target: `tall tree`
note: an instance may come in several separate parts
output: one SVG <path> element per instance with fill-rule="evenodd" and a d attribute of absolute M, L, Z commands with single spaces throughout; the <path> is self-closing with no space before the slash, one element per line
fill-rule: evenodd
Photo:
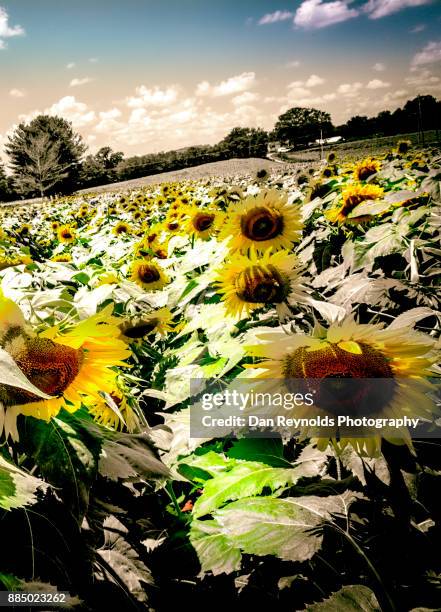
<path fill-rule="evenodd" d="M 99 149 L 95 155 L 88 155 L 82 164 L 81 173 L 81 182 L 82 186 L 94 186 L 109 183 L 115 181 L 117 177 L 116 172 L 116 166 L 123 160 L 124 156 L 122 152 L 113 152 L 110 147 L 106 146 Z"/>
<path fill-rule="evenodd" d="M 14 182 L 22 193 L 29 195 L 36 193 L 43 195 L 54 191 L 69 192 L 77 186 L 81 159 L 86 149 L 81 137 L 73 131 L 72 125 L 64 119 L 56 116 L 39 115 L 28 124 L 20 124 L 9 138 L 5 150 L 9 156 Z"/>
<path fill-rule="evenodd" d="M 334 129 L 329 113 L 312 108 L 294 107 L 279 116 L 274 129 L 273 135 L 276 140 L 287 142 L 293 145 L 302 145 L 320 138 L 322 133 L 323 137 L 331 136 Z"/>
<path fill-rule="evenodd" d="M 0 163 L 0 202 L 8 201 L 14 198 L 15 194 L 13 190 L 12 179 L 6 175 L 4 165 Z"/>

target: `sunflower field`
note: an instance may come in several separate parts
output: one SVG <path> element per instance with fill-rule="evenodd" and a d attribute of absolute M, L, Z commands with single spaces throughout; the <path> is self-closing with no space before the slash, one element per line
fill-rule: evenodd
<path fill-rule="evenodd" d="M 404 426 L 397 436 L 375 428 L 363 437 L 342 437 L 336 428 L 323 437 L 305 426 L 294 436 L 191 437 L 190 418 L 194 396 L 204 391 L 204 381 L 256 380 L 263 388 L 275 379 L 384 378 L 392 381 L 389 397 L 375 409 L 378 417 L 414 417 L 431 422 L 440 418 L 427 395 L 436 396 L 440 349 L 441 207 L 441 151 L 415 148 L 403 140 L 385 155 L 342 163 L 334 152 L 312 170 L 280 165 L 280 172 L 153 185 L 130 191 L 80 195 L 1 209 L 0 250 L 1 289 L 0 302 L 0 581 L 6 591 L 69 593 L 64 608 L 79 610 L 171 610 L 177 606 L 198 610 L 253 606 L 256 610 L 367 611 L 440 610 L 441 598 L 441 438 L 413 439 Z M 294 417 L 309 417 L 307 406 L 292 409 Z"/>

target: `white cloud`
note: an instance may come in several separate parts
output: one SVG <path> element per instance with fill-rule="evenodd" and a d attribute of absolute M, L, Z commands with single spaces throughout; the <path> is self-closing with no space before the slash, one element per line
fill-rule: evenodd
<path fill-rule="evenodd" d="M 306 87 L 313 87 L 324 84 L 325 83 L 325 79 L 313 74 L 308 79 L 305 83 Z"/>
<path fill-rule="evenodd" d="M 196 96 L 201 96 L 220 97 L 245 91 L 251 88 L 255 83 L 255 72 L 245 72 L 239 75 L 231 77 L 223 81 L 216 85 L 211 85 L 208 81 L 204 81 L 198 84 L 196 91 Z"/>
<path fill-rule="evenodd" d="M 386 70 L 386 66 L 382 63 L 377 63 L 373 65 L 373 70 L 378 72 L 382 72 Z"/>
<path fill-rule="evenodd" d="M 168 86 L 166 89 L 161 89 L 160 87 L 156 86 L 149 88 L 144 85 L 142 85 L 136 88 L 136 96 L 130 97 L 127 100 L 127 106 L 131 108 L 163 107 L 171 104 L 175 102 L 179 93 L 179 88 L 175 85 Z"/>
<path fill-rule="evenodd" d="M 413 87 L 419 91 L 424 90 L 433 89 L 438 90 L 440 86 L 441 80 L 439 77 L 432 75 L 429 69 L 417 68 L 419 69 L 413 70 L 411 76 L 405 78 L 406 85 Z"/>
<path fill-rule="evenodd" d="M 430 42 L 418 53 L 414 57 L 412 61 L 412 66 L 418 66 L 436 62 L 441 60 L 441 40 L 436 42 Z"/>
<path fill-rule="evenodd" d="M 352 83 L 348 83 L 342 84 L 338 87 L 337 92 L 339 94 L 346 97 L 356 97 L 363 86 L 361 82 L 356 82 Z"/>
<path fill-rule="evenodd" d="M 99 59 L 96 57 L 92 57 L 88 59 L 89 63 L 98 63 Z"/>
<path fill-rule="evenodd" d="M 247 105 L 256 101 L 259 99 L 259 95 L 257 93 L 251 92 L 246 92 L 234 97 L 232 100 L 233 105 L 237 106 L 235 107 Z"/>
<path fill-rule="evenodd" d="M 386 88 L 390 87 L 390 83 L 382 81 L 383 80 L 378 79 L 374 79 L 369 82 L 366 87 L 369 89 L 374 90 L 379 89 Z"/>
<path fill-rule="evenodd" d="M 14 88 L 9 91 L 9 95 L 12 97 L 17 98 L 21 98 L 25 97 L 26 93 L 24 90 Z"/>
<path fill-rule="evenodd" d="M 410 33 L 419 33 L 425 30 L 426 28 L 425 24 L 418 24 L 409 30 Z"/>
<path fill-rule="evenodd" d="M 65 96 L 44 112 L 46 112 L 51 115 L 59 115 L 72 122 L 73 126 L 77 128 L 91 124 L 95 120 L 96 116 L 94 111 L 89 109 L 88 106 L 84 103 L 77 101 L 74 96 Z"/>
<path fill-rule="evenodd" d="M 69 70 L 74 68 L 76 64 L 74 63 L 76 62 L 71 62 L 67 64 L 66 67 Z"/>
<path fill-rule="evenodd" d="M 316 29 L 339 23 L 358 16 L 359 11 L 348 6 L 350 0 L 334 0 L 330 2 L 325 2 L 322 0 L 304 0 L 295 13 L 294 22 L 297 26 L 308 29 Z"/>
<path fill-rule="evenodd" d="M 289 68 L 296 68 L 300 66 L 301 64 L 302 63 L 298 60 L 293 60 L 288 62 L 287 61 L 286 67 Z"/>
<path fill-rule="evenodd" d="M 265 14 L 258 22 L 258 25 L 264 25 L 289 20 L 294 16 L 292 12 L 284 10 L 278 10 L 274 12 Z"/>
<path fill-rule="evenodd" d="M 6 43 L 3 39 L 9 38 L 25 34 L 24 29 L 19 25 L 13 26 L 9 26 L 9 18 L 8 14 L 4 8 L 0 7 L 0 49 L 6 48 Z"/>
<path fill-rule="evenodd" d="M 375 19 L 385 17 L 406 8 L 415 7 L 430 4 L 433 0 L 369 0 L 363 8 L 365 12 L 369 13 L 369 19 Z"/>
<path fill-rule="evenodd" d="M 89 77 L 85 77 L 83 78 L 75 78 L 71 80 L 69 86 L 71 87 L 75 87 L 84 85 L 89 83 L 93 81 L 93 79 Z"/>

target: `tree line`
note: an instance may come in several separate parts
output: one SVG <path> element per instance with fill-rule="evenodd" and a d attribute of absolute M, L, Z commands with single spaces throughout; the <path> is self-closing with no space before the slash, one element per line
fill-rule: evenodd
<path fill-rule="evenodd" d="M 272 132 L 257 128 L 235 128 L 216 145 L 193 146 L 177 150 L 124 158 L 123 152 L 115 152 L 108 146 L 100 148 L 97 153 L 86 155 L 87 148 L 81 136 L 73 131 L 72 124 L 60 117 L 40 115 L 27 124 L 21 123 L 9 137 L 5 149 L 9 159 L 9 175 L 0 163 L 0 202 L 19 198 L 71 193 L 76 190 L 189 167 L 197 165 L 231 158 L 266 157 L 269 141 L 279 141 L 298 148 L 304 147 L 319 138 L 340 135 L 346 140 L 398 134 L 440 128 L 441 114 L 441 102 L 432 96 L 417 96 L 395 111 L 382 111 L 376 117 L 354 116 L 341 126 L 333 126 L 330 114 L 316 109 L 295 107 L 280 115 Z"/>

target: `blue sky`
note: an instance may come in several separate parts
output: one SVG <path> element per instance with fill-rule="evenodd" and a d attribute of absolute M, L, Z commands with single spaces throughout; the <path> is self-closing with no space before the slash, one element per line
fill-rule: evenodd
<path fill-rule="evenodd" d="M 28 120 L 39 111 L 64 115 L 80 131 L 92 149 L 107 144 L 126 153 L 133 154 L 189 145 L 216 142 L 234 125 L 258 125 L 271 129 L 278 115 L 292 105 L 313 106 L 329 111 L 337 124 L 356 114 L 372 115 L 385 108 L 394 108 L 418 93 L 431 93 L 441 98 L 441 0 L 266 0 L 218 0 L 214 2 L 195 0 L 0 0 L 0 67 L 1 73 L 0 150 L 7 134 L 19 121 Z"/>

